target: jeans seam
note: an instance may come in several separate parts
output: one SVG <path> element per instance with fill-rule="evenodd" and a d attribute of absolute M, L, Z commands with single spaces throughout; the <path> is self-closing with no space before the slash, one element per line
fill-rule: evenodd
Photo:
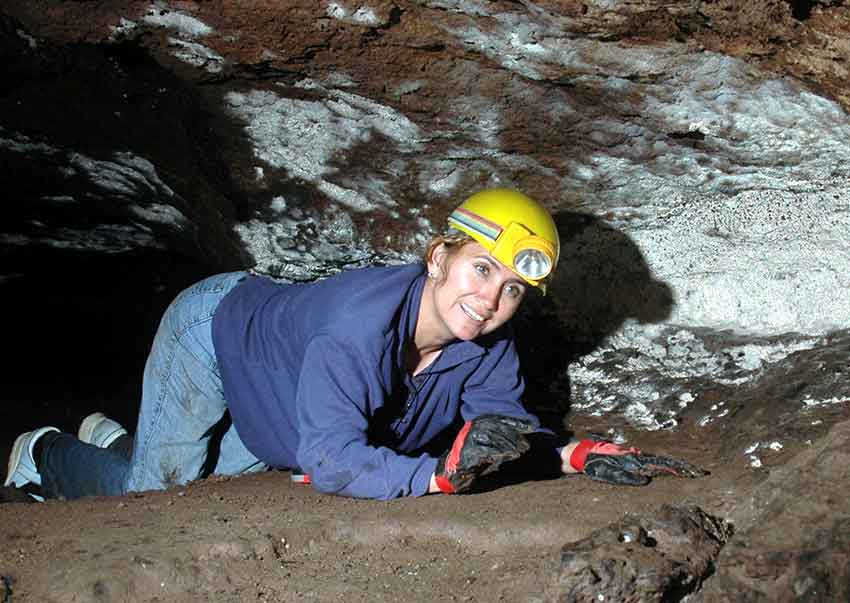
<path fill-rule="evenodd" d="M 167 336 L 174 339 L 166 358 L 164 375 L 158 381 L 160 393 L 157 399 L 155 408 L 148 427 L 148 435 L 142 443 L 145 450 L 149 450 L 152 439 L 159 429 L 169 390 L 165 386 L 172 376 L 174 364 L 178 348 L 183 338 L 191 329 L 212 320 L 216 309 L 224 296 L 220 296 L 218 302 L 213 309 L 205 311 L 202 315 L 193 319 L 173 330 Z M 200 283 L 189 289 L 179 296 L 181 302 L 199 295 L 219 294 L 223 291 L 231 289 L 237 284 L 228 282 L 226 285 L 220 282 L 209 288 L 202 287 Z M 149 474 L 149 455 L 145 454 L 139 467 L 143 478 Z M 207 362 L 202 362 L 208 369 L 212 369 L 216 362 L 213 349 L 212 365 Z M 125 491 L 131 476 L 137 472 L 129 470 L 125 484 Z M 175 298 L 172 307 L 179 302 Z"/>

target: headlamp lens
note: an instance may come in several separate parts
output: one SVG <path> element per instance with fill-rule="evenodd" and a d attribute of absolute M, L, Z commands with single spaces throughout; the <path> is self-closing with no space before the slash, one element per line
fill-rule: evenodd
<path fill-rule="evenodd" d="M 514 257 L 514 269 L 523 277 L 534 280 L 540 280 L 549 274 L 552 268 L 552 261 L 542 250 L 531 248 L 520 250 Z"/>

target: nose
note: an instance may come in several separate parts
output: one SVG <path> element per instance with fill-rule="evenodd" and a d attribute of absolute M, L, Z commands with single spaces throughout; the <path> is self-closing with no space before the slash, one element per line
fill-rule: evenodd
<path fill-rule="evenodd" d="M 485 284 L 480 291 L 478 296 L 487 311 L 494 313 L 498 310 L 502 287 L 501 283 L 492 280 Z"/>

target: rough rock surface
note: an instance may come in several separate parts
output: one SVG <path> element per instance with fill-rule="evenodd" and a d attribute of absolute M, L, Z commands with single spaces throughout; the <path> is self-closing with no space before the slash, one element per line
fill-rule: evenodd
<path fill-rule="evenodd" d="M 713 573 L 716 557 L 731 535 L 733 528 L 723 520 L 710 516 L 698 507 L 687 508 L 664 506 L 649 517 L 627 517 L 562 548 L 560 571 L 547 592 L 547 599 L 565 603 L 577 603 L 585 601 L 605 601 L 655 603 L 679 600 L 698 589 L 703 581 Z"/>
<path fill-rule="evenodd" d="M 850 573 L 847 562 L 850 558 L 850 510 L 838 484 L 847 484 L 850 476 L 850 425 L 845 421 L 832 428 L 828 434 L 783 466 L 774 470 L 763 484 L 741 505 L 735 509 L 732 518 L 739 529 L 717 560 L 718 573 L 694 601 L 702 602 L 739 601 L 842 601 L 850 599 Z"/>
<path fill-rule="evenodd" d="M 504 184 L 521 187 L 551 207 L 561 230 L 564 260 L 548 298 L 530 300 L 519 320 L 530 407 L 551 427 L 598 433 L 707 466 L 712 475 L 697 481 L 656 480 L 644 489 L 616 489 L 577 478 L 509 484 L 473 496 L 374 503 L 328 498 L 290 484 L 285 474 L 207 480 L 177 490 L 109 500 L 21 504 L 20 492 L 3 489 L 0 518 L 0 601 L 129 600 L 540 600 L 558 572 L 558 552 L 629 516 L 652 521 L 661 505 L 694 506 L 735 526 L 735 534 L 715 558 L 716 573 L 684 572 L 702 579 L 689 601 L 831 601 L 847 599 L 847 430 L 850 423 L 850 236 L 850 92 L 850 5 L 847 1 L 486 1 L 473 0 L 76 2 L 64 0 L 0 1 L 0 177 L 5 201 L 0 229 L 0 295 L 7 343 L 0 414 L 0 459 L 20 431 L 46 423 L 71 431 L 91 410 L 106 410 L 127 424 L 134 422 L 142 364 L 161 311 L 179 289 L 212 272 L 242 267 L 307 281 L 350 267 L 412 260 L 452 205 L 481 186 Z M 683 571 L 673 563 L 657 584 Z"/>

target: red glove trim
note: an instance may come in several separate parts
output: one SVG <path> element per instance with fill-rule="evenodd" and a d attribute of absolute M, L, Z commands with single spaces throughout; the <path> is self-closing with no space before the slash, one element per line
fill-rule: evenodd
<path fill-rule="evenodd" d="M 456 437 L 451 450 L 445 462 L 445 473 L 449 475 L 455 473 L 460 459 L 460 455 L 467 436 L 472 426 L 472 421 L 467 421 Z"/>
<path fill-rule="evenodd" d="M 441 492 L 448 494 L 455 493 L 455 488 L 447 477 L 455 473 L 460 459 L 461 451 L 472 425 L 472 421 L 467 421 L 459 432 L 447 457 L 443 468 L 444 474 L 435 476 L 435 482 Z"/>
<path fill-rule="evenodd" d="M 592 452 L 598 454 L 619 456 L 629 454 L 640 454 L 640 450 L 634 447 L 624 448 L 617 444 L 609 442 L 589 439 L 586 439 L 581 441 L 571 454 L 569 461 L 571 466 L 579 472 L 583 472 L 587 455 Z"/>
<path fill-rule="evenodd" d="M 440 475 L 441 476 L 435 476 L 435 480 L 436 484 L 441 492 L 447 494 L 454 494 L 455 490 L 450 481 L 444 476 Z"/>
<path fill-rule="evenodd" d="M 590 439 L 586 439 L 579 442 L 578 446 L 573 451 L 570 456 L 569 462 L 571 466 L 579 472 L 583 472 L 586 458 L 591 449 L 598 442 Z"/>

